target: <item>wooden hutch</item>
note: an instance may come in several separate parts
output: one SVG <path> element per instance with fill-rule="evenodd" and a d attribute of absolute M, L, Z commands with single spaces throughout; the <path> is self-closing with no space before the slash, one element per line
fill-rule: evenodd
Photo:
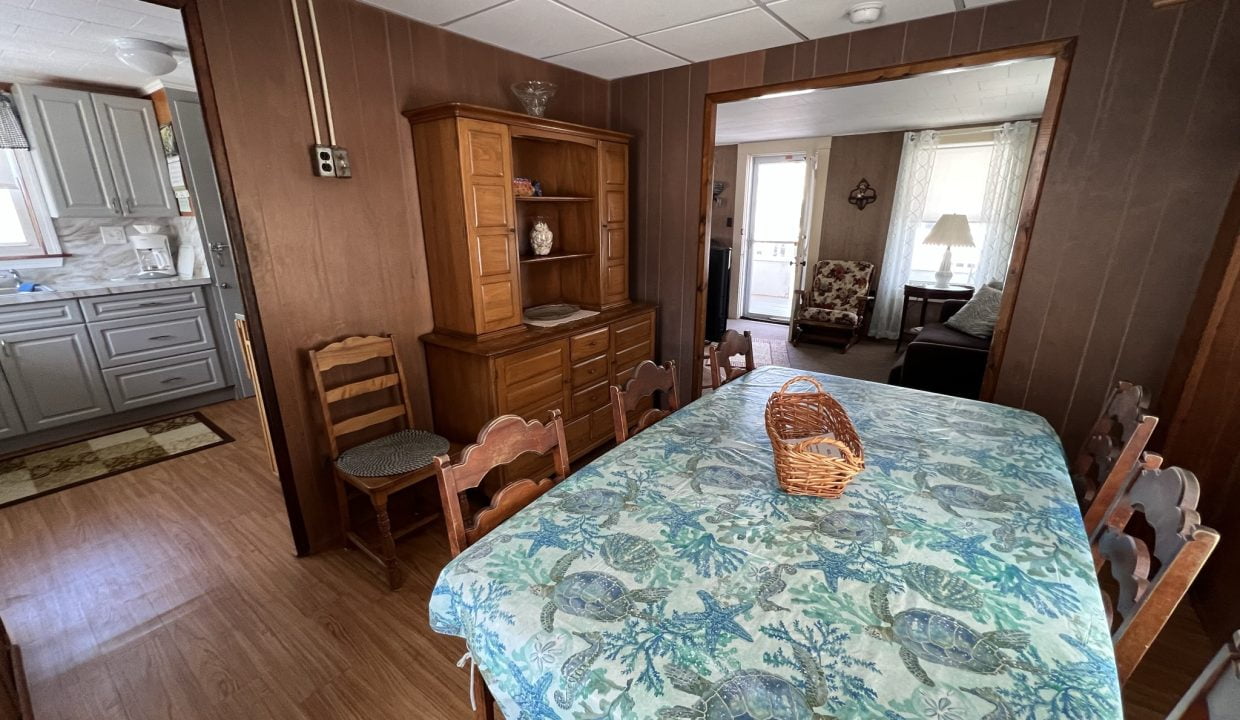
<path fill-rule="evenodd" d="M 608 386 L 627 381 L 638 363 L 653 356 L 655 307 L 628 300 L 628 136 L 621 133 L 454 102 L 405 112 L 412 126 L 435 330 L 424 337 L 436 431 L 457 442 L 471 442 L 489 419 L 507 412 L 542 421 L 553 408 L 563 413 L 570 458 L 578 458 L 613 437 Z M 524 309 L 551 303 L 569 303 L 600 314 L 548 328 L 524 325 Z M 527 239 L 537 217 L 545 220 L 554 234 L 553 252 L 543 256 L 534 255 Z M 539 197 L 516 197 L 513 177 L 537 179 L 544 193 Z"/>

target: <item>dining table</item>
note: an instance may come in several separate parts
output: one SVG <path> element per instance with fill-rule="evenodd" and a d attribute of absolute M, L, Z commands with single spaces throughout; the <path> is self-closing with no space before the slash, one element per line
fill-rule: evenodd
<path fill-rule="evenodd" d="M 738 720 L 913 719 L 1122 718 L 1122 710 L 1109 624 L 1061 443 L 1046 419 L 1026 410 L 783 367 L 763 366 L 694 401 L 594 460 L 520 511 L 445 566 L 431 595 L 429 613 L 434 631 L 461 637 L 505 717 L 511 720 L 688 718 Z M 811 375 L 846 409 L 862 441 L 865 465 L 838 499 L 788 494 L 779 488 L 764 420 L 767 399 L 788 380 Z"/>

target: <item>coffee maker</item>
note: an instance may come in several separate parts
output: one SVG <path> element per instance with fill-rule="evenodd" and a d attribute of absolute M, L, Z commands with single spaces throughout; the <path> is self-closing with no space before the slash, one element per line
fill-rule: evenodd
<path fill-rule="evenodd" d="M 130 237 L 139 265 L 137 277 L 145 279 L 177 277 L 177 272 L 173 262 L 167 235 L 156 233 L 161 227 L 154 225 L 134 225 L 139 234 Z"/>

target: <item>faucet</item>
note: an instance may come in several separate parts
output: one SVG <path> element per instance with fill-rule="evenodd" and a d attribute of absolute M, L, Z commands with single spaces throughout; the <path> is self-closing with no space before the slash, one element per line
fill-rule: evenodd
<path fill-rule="evenodd" d="M 16 288 L 20 286 L 22 282 L 20 273 L 15 269 L 0 269 L 0 287 L 11 287 Z"/>

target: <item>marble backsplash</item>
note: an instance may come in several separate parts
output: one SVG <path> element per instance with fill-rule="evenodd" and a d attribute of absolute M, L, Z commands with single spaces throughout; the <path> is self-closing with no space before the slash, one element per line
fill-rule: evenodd
<path fill-rule="evenodd" d="M 132 245 L 104 245 L 100 233 L 100 227 L 110 225 L 123 225 L 129 235 L 138 233 L 132 225 L 156 225 L 161 227 L 159 232 L 168 236 L 174 264 L 181 243 L 189 243 L 196 251 L 195 271 L 191 277 L 208 277 L 197 221 L 192 217 L 151 219 L 143 218 L 127 218 L 119 221 L 113 218 L 59 218 L 53 220 L 63 252 L 69 254 L 62 267 L 33 269 L 22 271 L 23 278 L 55 287 L 59 285 L 77 287 L 86 286 L 132 276 L 140 270 Z"/>

